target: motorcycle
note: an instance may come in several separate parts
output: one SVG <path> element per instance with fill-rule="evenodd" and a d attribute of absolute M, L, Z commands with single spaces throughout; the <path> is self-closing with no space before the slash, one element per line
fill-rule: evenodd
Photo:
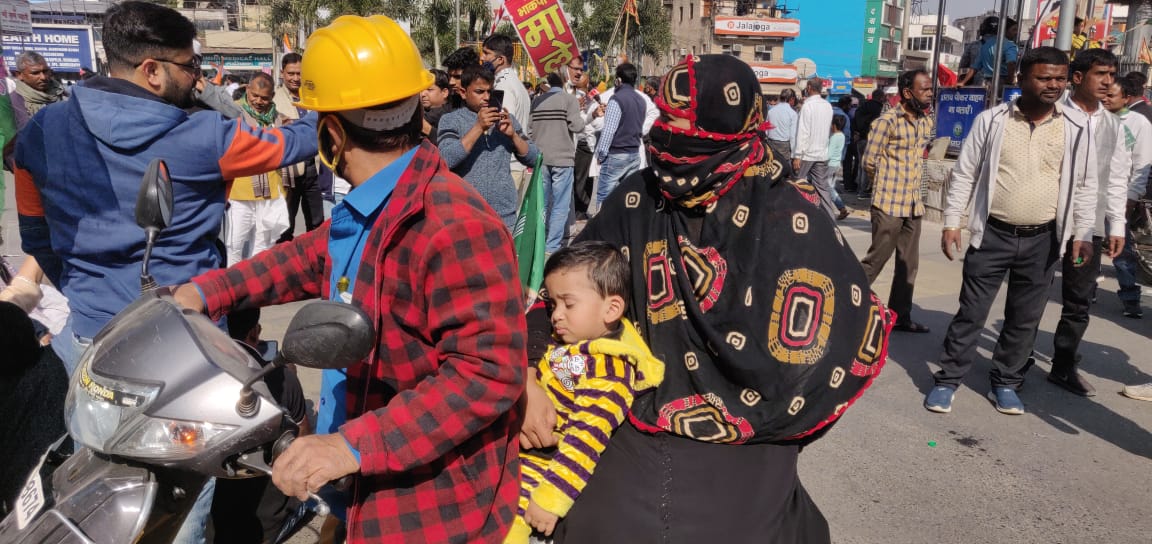
<path fill-rule="evenodd" d="M 82 357 L 73 376 L 64 410 L 69 435 L 79 448 L 53 471 L 48 492 L 43 489 L 39 468 L 31 473 L 18 499 L 17 508 L 0 523 L 0 544 L 171 543 L 209 478 L 245 478 L 269 475 L 277 455 L 286 449 L 299 429 L 273 397 L 261 378 L 287 363 L 313 368 L 345 368 L 369 355 L 375 336 L 370 318 L 355 306 L 322 300 L 308 304 L 293 317 L 274 362 L 261 367 L 251 348 L 234 341 L 209 318 L 179 306 L 167 288 L 158 288 L 147 267 L 155 241 L 172 219 L 172 185 L 163 161 L 152 162 L 141 184 L 136 206 L 136 219 L 147 235 L 141 271 L 142 296 L 119 314 L 96 337 Z M 326 515 L 326 504 L 314 495 L 319 515 Z M 50 451 L 42 459 L 43 464 L 57 457 Z"/>
<path fill-rule="evenodd" d="M 1152 285 L 1152 200 L 1143 199 L 1139 201 L 1138 205 L 1129 218 L 1129 226 L 1131 230 L 1134 243 L 1134 248 L 1139 268 L 1139 281 L 1145 285 Z"/>

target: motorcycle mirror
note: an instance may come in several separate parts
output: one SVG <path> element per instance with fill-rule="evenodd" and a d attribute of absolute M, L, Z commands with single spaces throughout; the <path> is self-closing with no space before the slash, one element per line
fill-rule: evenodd
<path fill-rule="evenodd" d="M 370 317 L 358 307 L 334 301 L 316 301 L 305 306 L 294 316 L 283 339 L 282 355 L 286 361 L 310 368 L 329 369 L 347 368 L 362 360 L 370 354 L 376 340 L 375 333 Z"/>
<path fill-rule="evenodd" d="M 141 291 L 146 292 L 157 287 L 156 282 L 149 273 L 149 262 L 155 242 L 160 232 L 171 224 L 173 209 L 173 190 L 168 168 L 162 159 L 157 158 L 151 161 L 142 180 L 136 203 L 135 212 L 137 224 L 146 231 L 145 250 L 141 268 Z"/>
<path fill-rule="evenodd" d="M 142 180 L 135 208 L 136 223 L 143 229 L 160 231 L 170 226 L 173 209 L 173 196 L 172 183 L 166 163 L 161 159 L 156 158 L 151 161 Z"/>

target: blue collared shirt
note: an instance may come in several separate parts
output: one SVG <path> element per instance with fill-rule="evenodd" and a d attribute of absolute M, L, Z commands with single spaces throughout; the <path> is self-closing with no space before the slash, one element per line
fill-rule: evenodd
<path fill-rule="evenodd" d="M 389 165 L 347 194 L 344 200 L 333 208 L 328 245 L 329 259 L 332 265 L 329 300 L 350 302 L 352 293 L 368 234 L 390 197 L 400 178 L 408 168 L 418 148 L 414 148 Z M 317 434 L 335 433 L 346 420 L 345 374 L 343 370 L 328 369 L 322 372 L 320 399 L 317 415 Z M 347 293 L 338 292 L 338 287 L 342 284 L 347 284 Z M 359 463 L 360 453 L 350 446 Z"/>

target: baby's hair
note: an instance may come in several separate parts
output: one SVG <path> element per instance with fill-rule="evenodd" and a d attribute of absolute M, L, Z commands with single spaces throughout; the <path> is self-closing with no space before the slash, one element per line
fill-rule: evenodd
<path fill-rule="evenodd" d="M 610 243 L 599 241 L 585 241 L 575 243 L 554 253 L 546 263 L 544 271 L 545 277 L 557 271 L 586 267 L 588 276 L 601 297 L 620 296 L 627 306 L 630 296 L 630 268 L 622 252 Z"/>

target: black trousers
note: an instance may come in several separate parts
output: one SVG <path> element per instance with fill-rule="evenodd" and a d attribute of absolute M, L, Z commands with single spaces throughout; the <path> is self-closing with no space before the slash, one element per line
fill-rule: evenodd
<path fill-rule="evenodd" d="M 592 192 L 593 184 L 589 174 L 593 157 L 593 152 L 585 140 L 579 140 L 576 148 L 573 184 L 573 218 L 577 213 L 585 214 L 593 196 Z"/>
<path fill-rule="evenodd" d="M 318 182 L 319 176 L 312 175 L 295 179 L 292 187 L 286 188 L 286 197 L 288 209 L 289 226 L 285 232 L 279 237 L 278 242 L 292 241 L 294 236 L 297 212 L 302 208 L 307 231 L 315 230 L 324 222 L 323 197 Z"/>
<path fill-rule="evenodd" d="M 993 302 L 1007 274 L 1008 281 L 1007 296 L 1003 325 L 993 354 L 991 380 L 992 386 L 1018 389 L 1023 382 L 1023 374 L 1034 345 L 1037 331 L 1047 300 L 1047 290 L 1052 281 L 1058 256 L 1058 235 L 1054 225 L 1048 233 L 1022 237 L 987 225 L 980 248 L 970 247 L 965 256 L 962 287 L 959 299 L 960 308 L 950 324 L 944 342 L 939 371 L 935 375 L 936 385 L 958 386 L 975 361 L 978 343 Z"/>
<path fill-rule="evenodd" d="M 1070 242 L 1061 263 L 1062 267 L 1062 282 L 1061 286 L 1063 305 L 1060 320 L 1056 328 L 1054 340 L 1053 370 L 1063 373 L 1074 369 L 1076 365 L 1078 349 L 1088 326 L 1091 301 L 1101 267 L 1102 237 L 1094 237 L 1091 261 L 1079 267 L 1075 266 Z"/>
<path fill-rule="evenodd" d="M 861 263 L 871 284 L 875 282 L 879 274 L 894 252 L 896 256 L 894 275 L 888 303 L 889 308 L 896 312 L 901 323 L 910 319 L 910 314 L 919 258 L 919 245 L 922 217 L 898 217 L 892 216 L 873 206 L 871 212 L 872 244 Z"/>
<path fill-rule="evenodd" d="M 858 141 L 854 142 L 857 149 L 857 153 L 859 158 L 859 163 L 857 170 L 856 186 L 857 192 L 861 194 L 872 192 L 872 181 L 864 171 L 862 162 L 864 158 L 864 154 L 867 147 L 867 140 L 861 137 Z"/>
<path fill-rule="evenodd" d="M 844 186 L 845 191 L 854 192 L 858 190 L 856 183 L 857 171 L 859 167 L 860 157 L 857 146 L 857 142 L 854 140 L 845 145 L 845 155 L 842 163 Z"/>

